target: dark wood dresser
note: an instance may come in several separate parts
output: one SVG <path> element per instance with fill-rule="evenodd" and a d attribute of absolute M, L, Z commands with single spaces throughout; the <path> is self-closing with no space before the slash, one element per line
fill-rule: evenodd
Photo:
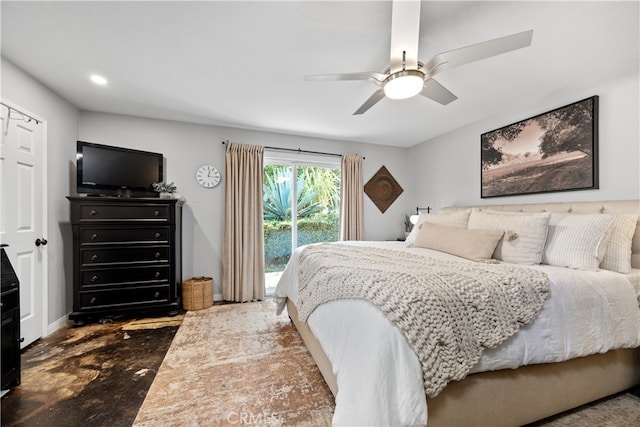
<path fill-rule="evenodd" d="M 180 305 L 179 290 L 181 279 L 181 216 L 182 202 L 175 199 L 96 197 L 68 197 L 71 203 L 71 222 L 73 233 L 74 296 L 73 311 L 69 316 L 78 325 L 119 315 L 136 315 L 156 312 L 176 316 Z"/>
<path fill-rule="evenodd" d="M 0 388 L 5 391 L 21 383 L 21 355 L 20 344 L 23 340 L 20 335 L 20 308 L 19 281 L 14 269 L 4 249 L 8 245 L 2 244 L 0 247 L 0 279 L 1 290 L 0 294 L 1 328 L 0 332 L 1 344 L 0 364 L 1 366 L 1 379 Z"/>

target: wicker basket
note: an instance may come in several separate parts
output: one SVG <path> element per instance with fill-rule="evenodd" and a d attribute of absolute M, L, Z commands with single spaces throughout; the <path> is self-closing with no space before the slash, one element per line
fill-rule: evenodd
<path fill-rule="evenodd" d="M 211 277 L 200 277 L 187 280 L 182 283 L 182 296 L 183 306 L 185 310 L 198 310 L 208 308 L 213 305 L 213 281 Z"/>

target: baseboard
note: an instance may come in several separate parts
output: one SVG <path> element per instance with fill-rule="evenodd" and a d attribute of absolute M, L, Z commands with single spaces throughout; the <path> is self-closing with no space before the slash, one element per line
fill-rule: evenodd
<path fill-rule="evenodd" d="M 66 326 L 67 326 L 70 321 L 68 318 L 68 314 L 67 314 L 55 321 L 48 325 L 47 328 L 46 335 L 49 335 Z"/>

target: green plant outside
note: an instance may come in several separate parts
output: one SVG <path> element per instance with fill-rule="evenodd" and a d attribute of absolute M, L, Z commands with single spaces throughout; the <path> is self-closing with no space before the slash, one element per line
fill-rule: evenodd
<path fill-rule="evenodd" d="M 312 243 L 337 241 L 339 237 L 339 217 L 340 181 L 339 170 L 328 168 L 299 166 L 297 170 L 297 187 L 299 191 L 297 201 L 297 247 Z M 264 217 L 265 272 L 282 271 L 291 256 L 292 246 L 291 196 L 292 188 L 289 177 L 291 172 L 290 166 L 266 165 L 264 169 L 263 201 Z"/>
<path fill-rule="evenodd" d="M 291 201 L 293 189 L 291 184 L 289 167 L 284 166 L 269 165 L 265 167 L 263 190 L 263 201 L 264 219 L 290 220 L 292 213 Z M 299 218 L 311 215 L 322 210 L 320 192 L 310 184 L 307 184 L 305 180 L 305 174 L 298 172 L 297 185 L 299 192 L 297 199 L 297 214 Z"/>
<path fill-rule="evenodd" d="M 265 263 L 265 271 L 267 272 L 283 270 L 291 255 L 291 242 L 292 238 L 291 229 L 291 221 L 265 220 L 264 225 Z M 324 215 L 320 214 L 311 217 L 299 218 L 297 224 L 297 247 L 312 243 L 321 242 L 331 242 L 338 241 L 339 237 L 339 220 L 337 214 Z"/>

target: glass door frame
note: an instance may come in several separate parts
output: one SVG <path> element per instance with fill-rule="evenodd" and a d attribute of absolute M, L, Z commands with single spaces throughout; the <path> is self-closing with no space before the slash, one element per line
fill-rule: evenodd
<path fill-rule="evenodd" d="M 290 197 L 292 222 L 291 239 L 291 247 L 292 253 L 297 247 L 297 237 L 298 233 L 297 226 L 297 203 L 298 191 L 297 168 L 301 166 L 306 167 L 320 167 L 336 169 L 341 169 L 341 157 L 311 154 L 288 152 L 265 149 L 263 161 L 264 166 L 271 165 L 290 166 L 292 169 L 292 189 Z"/>

